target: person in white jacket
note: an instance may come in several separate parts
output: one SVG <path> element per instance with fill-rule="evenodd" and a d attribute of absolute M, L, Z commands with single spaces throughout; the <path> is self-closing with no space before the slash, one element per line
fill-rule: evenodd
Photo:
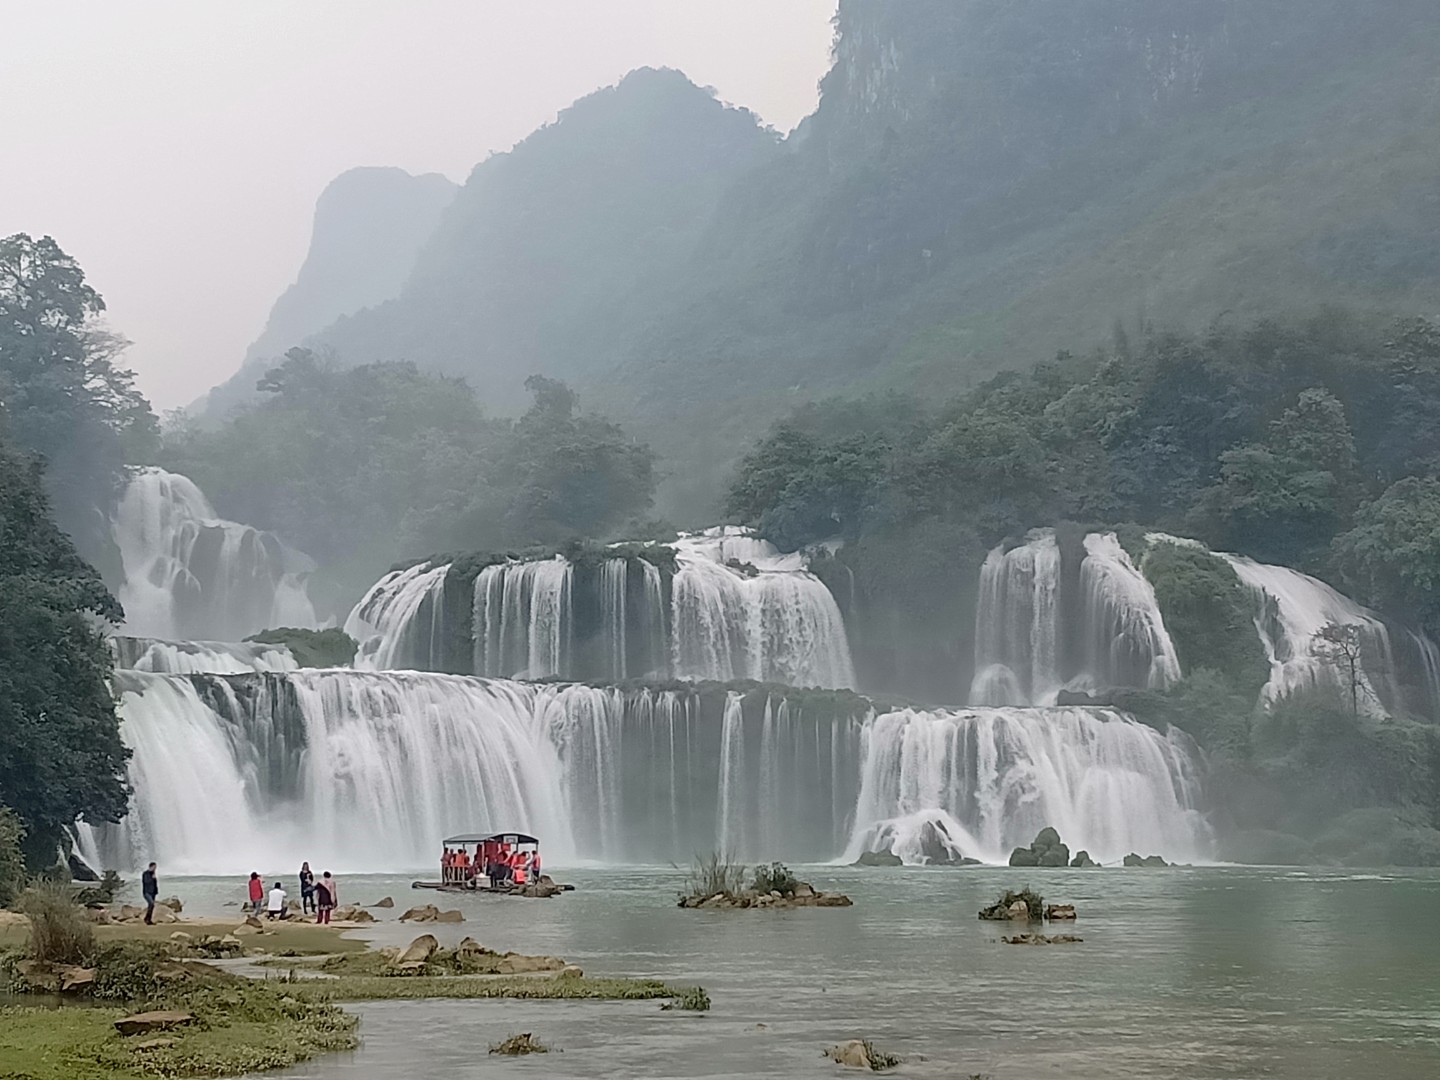
<path fill-rule="evenodd" d="M 287 895 L 280 883 L 276 882 L 268 894 L 267 907 L 267 919 L 285 919 L 287 915 L 286 904 Z"/>

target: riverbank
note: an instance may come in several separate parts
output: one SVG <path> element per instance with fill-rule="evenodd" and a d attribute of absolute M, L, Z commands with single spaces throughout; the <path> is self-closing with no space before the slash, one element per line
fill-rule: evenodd
<path fill-rule="evenodd" d="M 641 1001 L 677 998 L 687 991 L 652 979 L 590 978 L 571 965 L 516 975 L 445 974 L 427 966 L 419 974 L 400 970 L 393 957 L 369 950 L 366 942 L 342 936 L 347 928 L 299 923 L 278 925 L 243 939 L 243 960 L 210 962 L 194 957 L 193 941 L 237 929 L 233 919 L 190 919 L 162 926 L 127 923 L 95 926 L 95 954 L 87 992 L 64 996 L 28 993 L 37 970 L 25 960 L 29 921 L 5 912 L 0 924 L 0 991 L 0 1040 L 0 1080 L 137 1080 L 142 1077 L 223 1077 L 292 1065 L 324 1053 L 355 1048 L 358 1018 L 339 1007 L 346 1002 L 434 999 Z M 151 1031 L 122 1036 L 115 1023 L 136 1013 L 158 1010 L 177 1014 Z"/>

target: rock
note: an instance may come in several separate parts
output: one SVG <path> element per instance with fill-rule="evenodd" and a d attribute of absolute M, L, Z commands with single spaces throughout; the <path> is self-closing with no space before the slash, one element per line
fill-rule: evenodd
<path fill-rule="evenodd" d="M 849 897 L 838 893 L 820 893 L 813 898 L 813 906 L 822 907 L 848 907 L 853 905 Z"/>
<path fill-rule="evenodd" d="M 165 906 L 177 914 L 182 912 L 183 908 L 182 901 L 177 897 L 172 896 L 168 898 L 162 899 L 157 901 L 157 906 Z"/>
<path fill-rule="evenodd" d="M 886 867 L 903 865 L 903 861 L 899 856 L 888 850 L 863 852 L 853 865 L 863 867 Z"/>
<path fill-rule="evenodd" d="M 245 925 L 253 929 L 260 930 L 264 930 L 264 924 L 259 918 L 253 915 L 246 916 Z"/>
<path fill-rule="evenodd" d="M 143 919 L 145 909 L 128 905 L 122 905 L 117 913 L 113 913 L 113 917 L 121 921 L 128 921 L 134 919 Z"/>
<path fill-rule="evenodd" d="M 187 943 L 191 941 L 192 937 L 189 933 L 182 931 L 174 931 L 169 936 L 170 940 L 182 943 Z"/>
<path fill-rule="evenodd" d="M 527 974 L 539 972 L 563 970 L 566 965 L 564 961 L 555 957 L 529 956 L 513 953 L 506 953 L 496 965 L 496 973 L 503 975 Z"/>
<path fill-rule="evenodd" d="M 1160 868 L 1170 865 L 1163 858 L 1157 855 L 1142 857 L 1134 853 L 1124 856 L 1123 865 L 1127 867 Z"/>
<path fill-rule="evenodd" d="M 127 1036 L 161 1030 L 167 1030 L 192 1023 L 195 1017 L 189 1012 L 173 1010 L 160 1010 L 136 1014 L 114 1021 L 114 1025 L 121 1035 Z"/>
<path fill-rule="evenodd" d="M 465 936 L 457 946 L 455 951 L 458 955 L 465 956 L 471 956 L 482 955 L 491 952 L 471 937 Z"/>
<path fill-rule="evenodd" d="M 1050 849 L 1061 845 L 1061 839 L 1057 830 L 1047 825 L 1038 833 L 1032 845 L 1032 849 Z"/>
<path fill-rule="evenodd" d="M 812 886 L 804 882 L 799 882 L 794 891 L 794 898 L 799 899 L 809 898 L 816 895 L 815 891 Z"/>
<path fill-rule="evenodd" d="M 1052 827 L 1047 826 L 1039 832 L 1029 848 L 1016 848 L 1012 853 L 1008 864 L 1014 867 L 1044 867 L 1051 868 L 1068 866 L 1070 859 L 1069 848 L 1063 844 L 1057 831 Z"/>
<path fill-rule="evenodd" d="M 450 910 L 435 914 L 434 921 L 440 923 L 459 923 L 464 921 L 463 913 L 458 910 Z"/>
<path fill-rule="evenodd" d="M 850 1040 L 828 1049 L 824 1054 L 839 1065 L 870 1070 L 874 1068 L 867 1044 L 861 1040 Z"/>
<path fill-rule="evenodd" d="M 1077 918 L 1075 906 L 1067 904 L 1051 904 L 1046 907 L 1045 919 L 1055 921 L 1073 921 Z"/>
<path fill-rule="evenodd" d="M 562 979 L 578 979 L 583 977 L 583 970 L 579 966 L 571 964 L 566 964 L 559 972 L 556 977 Z"/>
<path fill-rule="evenodd" d="M 1034 867 L 1038 865 L 1038 858 L 1030 848 L 1016 848 L 1012 851 L 1007 864 L 1012 867 Z"/>
<path fill-rule="evenodd" d="M 339 909 L 332 914 L 332 918 L 341 922 L 372 923 L 376 921 L 372 914 L 362 908 L 351 907 L 344 909 Z"/>
<path fill-rule="evenodd" d="M 426 964 L 422 961 L 406 961 L 394 964 L 394 970 L 398 973 L 411 976 L 421 975 L 425 974 L 426 968 Z"/>
<path fill-rule="evenodd" d="M 242 948 L 242 944 L 238 937 L 232 934 L 227 934 L 222 936 L 218 940 L 218 944 L 221 949 L 238 951 Z"/>
<path fill-rule="evenodd" d="M 1037 864 L 1039 867 L 1052 868 L 1067 867 L 1069 858 L 1068 850 L 1063 844 L 1059 848 L 1048 851 L 1040 857 Z"/>
<path fill-rule="evenodd" d="M 180 921 L 178 917 L 171 908 L 162 904 L 157 904 L 152 912 L 151 919 L 152 923 L 157 924 L 172 924 Z"/>
<path fill-rule="evenodd" d="M 440 914 L 438 909 L 433 904 L 409 909 L 400 916 L 400 921 L 428 922 L 436 920 Z"/>
<path fill-rule="evenodd" d="M 401 953 L 397 959 L 400 964 L 415 962 L 423 963 L 429 960 L 439 947 L 438 941 L 432 934 L 425 934 L 416 938 Z"/>
<path fill-rule="evenodd" d="M 60 967 L 57 973 L 60 979 L 59 989 L 63 993 L 88 992 L 93 986 L 96 976 L 96 969 L 77 966 Z"/>
<path fill-rule="evenodd" d="M 1087 851 L 1081 849 L 1071 861 L 1070 866 L 1074 868 L 1096 868 L 1098 865 L 1091 858 Z"/>
<path fill-rule="evenodd" d="M 133 1044 L 132 1049 L 138 1051 L 142 1051 L 166 1048 L 174 1045 L 177 1040 L 165 1037 L 159 1037 L 143 1041 Z"/>
<path fill-rule="evenodd" d="M 393 908 L 395 905 L 393 898 L 387 896 L 369 906 L 380 908 Z"/>
<path fill-rule="evenodd" d="M 489 1046 L 489 1053 L 514 1056 L 548 1052 L 548 1048 L 537 1040 L 529 1033 L 524 1033 L 511 1036 L 502 1042 Z"/>
<path fill-rule="evenodd" d="M 1030 917 L 1029 907 L 1024 900 L 1015 900 L 1007 909 L 1007 918 L 1011 920 L 1023 920 L 1028 921 Z"/>
<path fill-rule="evenodd" d="M 287 912 L 291 914 L 303 914 L 303 907 L 300 901 L 292 899 L 287 901 L 286 906 Z"/>
<path fill-rule="evenodd" d="M 1004 943 L 1015 945 L 1034 945 L 1078 943 L 1084 940 L 1073 935 L 1060 935 L 1048 936 L 1036 933 L 1024 933 L 1013 936 L 1000 938 Z"/>
<path fill-rule="evenodd" d="M 112 914 L 108 909 L 101 907 L 87 907 L 83 909 L 83 913 L 86 920 L 91 923 L 101 925 L 108 925 L 114 921 Z"/>

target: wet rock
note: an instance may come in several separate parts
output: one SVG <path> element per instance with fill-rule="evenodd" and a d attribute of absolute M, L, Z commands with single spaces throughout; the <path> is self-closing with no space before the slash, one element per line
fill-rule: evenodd
<path fill-rule="evenodd" d="M 128 921 L 136 919 L 143 919 L 145 909 L 129 905 L 121 905 L 118 912 L 112 912 L 112 917 L 120 921 Z"/>
<path fill-rule="evenodd" d="M 151 920 L 153 924 L 172 924 L 180 921 L 178 917 L 172 909 L 162 904 L 157 904 L 154 909 L 151 916 Z"/>
<path fill-rule="evenodd" d="M 1047 826 L 1039 832 L 1029 848 L 1015 848 L 1010 857 L 1009 865 L 1013 867 L 1042 867 L 1051 868 L 1068 866 L 1070 861 L 1070 852 L 1055 829 Z"/>
<path fill-rule="evenodd" d="M 1072 868 L 1095 868 L 1099 865 L 1094 862 L 1087 851 L 1081 850 L 1075 855 L 1070 864 Z"/>
<path fill-rule="evenodd" d="M 1080 943 L 1084 939 L 1072 935 L 1064 934 L 1049 936 L 1042 934 L 1029 932 L 1007 937 L 1003 935 L 1001 939 L 1005 944 L 1018 945 L 1034 945 Z"/>
<path fill-rule="evenodd" d="M 511 1056 L 517 1056 L 548 1052 L 548 1048 L 534 1038 L 530 1032 L 511 1036 L 500 1043 L 489 1046 L 489 1053 Z"/>
<path fill-rule="evenodd" d="M 432 904 L 410 908 L 400 916 L 400 922 L 431 922 L 436 921 L 440 913 L 438 908 Z"/>
<path fill-rule="evenodd" d="M 899 856 L 888 850 L 872 851 L 863 852 L 853 865 L 861 867 L 887 867 L 903 865 L 903 861 Z"/>
<path fill-rule="evenodd" d="M 429 960 L 439 948 L 438 940 L 432 934 L 425 934 L 415 938 L 396 960 L 401 964 L 416 962 L 423 963 Z"/>
<path fill-rule="evenodd" d="M 116 1020 L 114 1025 L 121 1035 L 127 1036 L 147 1033 L 160 1030 L 168 1030 L 194 1022 L 194 1017 L 192 1013 L 175 1010 L 160 1010 L 136 1014 Z"/>
<path fill-rule="evenodd" d="M 1051 904 L 1046 907 L 1045 918 L 1052 921 L 1074 921 L 1077 916 L 1075 906 L 1068 904 Z"/>
<path fill-rule="evenodd" d="M 1009 920 L 1021 920 L 1028 921 L 1030 917 L 1030 910 L 1028 904 L 1023 900 L 1016 900 L 1007 907 L 1006 916 Z"/>
<path fill-rule="evenodd" d="M 438 912 L 435 916 L 434 921 L 438 923 L 445 923 L 450 924 L 464 922 L 464 916 L 462 912 L 458 910 L 450 910 L 448 911 Z"/>
<path fill-rule="evenodd" d="M 571 964 L 567 964 L 558 973 L 557 978 L 564 979 L 578 979 L 583 977 L 583 969 L 576 965 Z"/>
<path fill-rule="evenodd" d="M 861 1040 L 850 1040 L 826 1050 L 826 1056 L 836 1063 L 847 1067 L 869 1069 L 873 1068 L 867 1044 Z"/>
<path fill-rule="evenodd" d="M 1153 855 L 1142 857 L 1132 852 L 1124 857 L 1123 863 L 1124 867 L 1157 868 L 1167 867 L 1169 865 L 1160 855 Z"/>
<path fill-rule="evenodd" d="M 393 908 L 395 905 L 393 898 L 387 896 L 369 906 L 380 908 Z"/>

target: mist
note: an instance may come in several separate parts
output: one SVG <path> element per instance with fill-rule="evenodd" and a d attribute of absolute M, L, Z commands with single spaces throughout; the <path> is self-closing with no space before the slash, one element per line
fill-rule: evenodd
<path fill-rule="evenodd" d="M 7 14 L 7 37 L 18 46 L 0 69 L 0 94 L 6 102 L 7 159 L 15 166 L 0 172 L 0 233 L 50 234 L 79 260 L 107 302 L 110 325 L 135 343 L 126 358 L 157 411 L 184 405 L 233 373 L 305 256 L 316 197 L 335 176 L 358 165 L 395 165 L 414 173 L 439 172 L 460 183 L 489 154 L 506 150 L 576 99 L 640 66 L 675 66 L 783 132 L 815 108 L 818 82 L 828 65 L 834 0 L 685 4 L 653 0 L 619 0 L 601 5 L 569 0 L 543 4 L 427 0 L 401 6 L 343 2 L 197 4 L 149 1 L 115 6 L 67 2 L 13 7 Z"/>

